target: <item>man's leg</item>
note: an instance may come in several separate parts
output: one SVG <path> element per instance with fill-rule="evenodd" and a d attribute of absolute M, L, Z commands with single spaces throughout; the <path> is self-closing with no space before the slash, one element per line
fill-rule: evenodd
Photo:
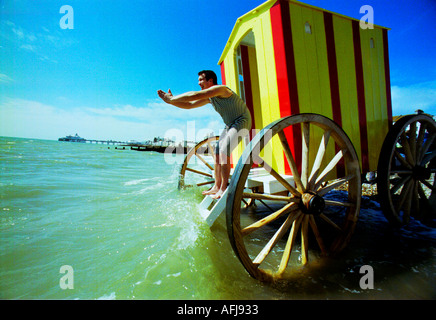
<path fill-rule="evenodd" d="M 219 155 L 216 155 L 214 160 L 215 164 L 214 173 L 215 182 L 213 187 L 210 189 L 201 193 L 204 195 L 212 195 L 216 194 L 219 190 L 221 186 L 222 176 L 221 170 L 221 166 L 219 162 Z"/>
<path fill-rule="evenodd" d="M 230 174 L 231 167 L 230 162 L 230 157 L 225 154 L 220 154 L 219 160 L 220 160 L 221 171 L 220 184 L 217 184 L 218 187 L 219 185 L 219 189 L 214 195 L 210 196 L 215 199 L 219 199 L 222 195 L 226 189 L 228 185 L 228 182 Z"/>

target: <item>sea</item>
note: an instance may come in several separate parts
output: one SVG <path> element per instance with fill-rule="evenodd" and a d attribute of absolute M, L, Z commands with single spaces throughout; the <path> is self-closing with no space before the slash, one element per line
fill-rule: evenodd
<path fill-rule="evenodd" d="M 201 218 L 199 207 L 202 197 L 200 188 L 178 190 L 178 175 L 185 155 L 174 155 L 169 157 L 157 152 L 140 152 L 109 145 L 4 137 L 0 137 L 0 300 L 34 300 L 232 300 L 355 299 L 436 299 L 436 231 L 413 220 L 409 225 L 400 229 L 393 228 L 384 217 L 377 201 L 364 195 L 356 230 L 349 245 L 338 257 L 324 258 L 313 267 L 296 268 L 295 275 L 292 279 L 271 284 L 261 282 L 249 276 L 233 252 L 227 235 L 225 217 L 221 216 L 211 228 Z M 364 285 L 370 276 L 373 286 Z"/>

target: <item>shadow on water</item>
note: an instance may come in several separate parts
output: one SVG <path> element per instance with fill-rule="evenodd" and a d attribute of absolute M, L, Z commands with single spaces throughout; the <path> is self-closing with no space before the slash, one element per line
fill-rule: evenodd
<path fill-rule="evenodd" d="M 224 292 L 222 298 L 241 299 L 436 299 L 436 229 L 431 228 L 414 221 L 402 228 L 396 228 L 390 225 L 384 217 L 376 200 L 369 197 L 363 197 L 360 215 L 351 242 L 337 257 L 326 257 L 310 263 L 308 266 L 296 268 L 285 280 L 281 280 L 271 284 L 265 284 L 251 278 L 234 255 L 231 259 L 228 252 L 232 250 L 228 241 L 224 218 L 211 229 L 214 236 L 216 249 L 213 260 L 222 283 L 218 284 L 222 290 L 233 290 L 232 295 L 227 296 Z M 370 266 L 373 271 L 373 288 L 365 288 L 369 283 L 367 279 L 368 271 L 361 270 L 361 266 Z"/>

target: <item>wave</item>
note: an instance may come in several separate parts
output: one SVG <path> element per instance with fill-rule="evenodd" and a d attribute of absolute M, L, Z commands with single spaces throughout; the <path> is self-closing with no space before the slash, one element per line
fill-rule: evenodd
<path fill-rule="evenodd" d="M 140 194 L 144 194 L 151 190 L 161 189 L 164 185 L 164 184 L 160 182 L 153 185 L 146 186 L 146 187 L 141 189 L 137 191 L 132 192 L 132 194 L 138 195 Z"/>
<path fill-rule="evenodd" d="M 114 300 L 116 299 L 116 295 L 115 292 L 113 292 L 108 295 L 104 295 L 96 299 L 99 300 Z"/>
<path fill-rule="evenodd" d="M 142 179 L 138 179 L 129 181 L 124 183 L 124 186 L 128 186 L 141 184 L 145 182 L 150 181 L 150 179 L 146 178 Z"/>

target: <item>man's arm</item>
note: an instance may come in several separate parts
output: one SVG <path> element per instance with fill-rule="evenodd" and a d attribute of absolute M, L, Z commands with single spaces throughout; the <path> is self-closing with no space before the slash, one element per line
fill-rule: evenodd
<path fill-rule="evenodd" d="M 184 102 L 175 102 L 173 101 L 168 103 L 180 108 L 185 109 L 191 109 L 200 107 L 205 105 L 209 103 L 209 101 L 208 99 L 205 99 L 201 100 L 192 101 Z"/>
<path fill-rule="evenodd" d="M 207 99 L 214 97 L 221 97 L 226 98 L 232 95 L 232 93 L 226 86 L 222 85 L 215 85 L 209 88 L 199 91 L 193 91 L 187 92 L 183 94 L 171 97 L 171 102 L 187 102 L 200 100 Z"/>
<path fill-rule="evenodd" d="M 158 90 L 158 94 L 161 99 L 167 103 L 178 107 L 184 109 L 191 109 L 195 108 L 200 107 L 209 103 L 209 99 L 204 99 L 193 101 L 180 101 L 178 100 L 174 101 L 172 93 L 170 89 L 169 88 L 168 92 L 164 92 L 163 90 Z"/>
<path fill-rule="evenodd" d="M 173 96 L 170 89 L 167 94 L 161 90 L 158 91 L 158 95 L 167 103 L 174 105 L 180 108 L 186 109 L 190 109 L 199 107 L 209 103 L 209 98 L 218 96 L 221 97 L 228 97 L 232 95 L 232 93 L 226 86 L 218 85 L 199 91 L 193 91 L 187 92 L 181 95 Z"/>

